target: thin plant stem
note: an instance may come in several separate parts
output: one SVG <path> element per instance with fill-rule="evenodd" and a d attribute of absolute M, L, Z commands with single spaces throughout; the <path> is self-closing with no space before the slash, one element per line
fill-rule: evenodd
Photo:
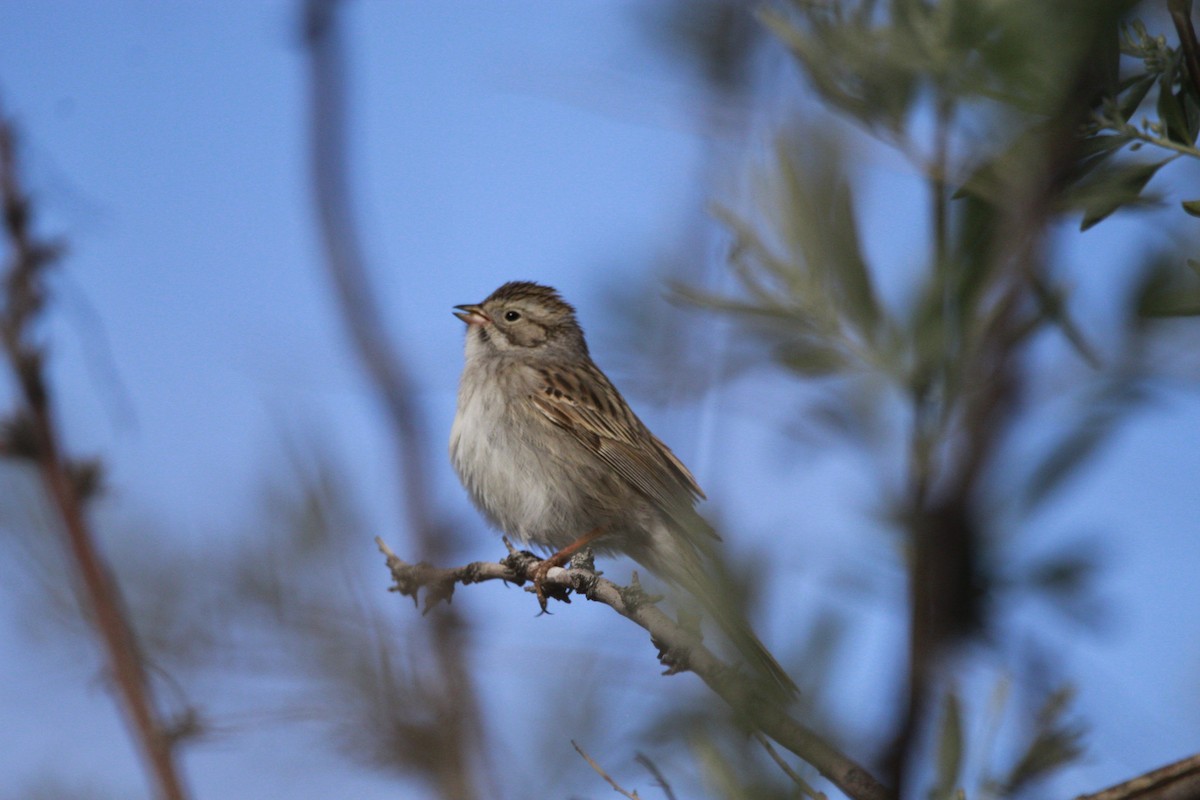
<path fill-rule="evenodd" d="M 98 546 L 85 513 L 84 502 L 61 446 L 43 370 L 44 352 L 30 340 L 30 330 L 44 308 L 43 272 L 56 256 L 54 247 L 35 239 L 30 229 L 31 208 L 16 176 L 14 135 L 9 121 L 0 118 L 0 194 L 4 208 L 5 232 L 11 250 L 3 317 L 0 321 L 3 344 L 24 404 L 24 412 L 33 437 L 37 469 L 67 541 L 68 548 L 80 578 L 94 626 L 102 642 L 123 709 L 162 799 L 183 800 L 188 796 L 175 762 L 174 747 L 177 740 L 160 718 L 135 635 L 111 569 Z"/>

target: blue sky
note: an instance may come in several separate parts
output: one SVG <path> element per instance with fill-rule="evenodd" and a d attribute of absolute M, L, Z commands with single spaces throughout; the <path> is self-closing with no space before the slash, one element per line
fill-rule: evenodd
<path fill-rule="evenodd" d="M 121 547 L 123 530 L 155 530 L 164 549 L 196 537 L 233 536 L 259 500 L 258 483 L 288 439 L 317 440 L 349 463 L 373 524 L 385 528 L 397 519 L 382 426 L 334 314 L 318 253 L 305 159 L 304 66 L 293 3 L 0 2 L 0 101 L 22 133 L 24 177 L 35 193 L 43 229 L 70 242 L 48 335 L 65 430 L 73 452 L 102 455 L 112 487 L 99 516 Z M 351 3 L 353 174 L 368 256 L 391 329 L 417 373 L 437 452 L 430 454 L 439 498 L 469 523 L 472 557 L 495 557 L 496 540 L 473 515 L 443 456 L 461 357 L 461 330 L 449 308 L 481 298 L 508 278 L 555 284 L 578 306 L 597 359 L 620 385 L 634 377 L 620 320 L 604 299 L 622 281 L 643 281 L 653 257 L 677 247 L 695 218 L 707 141 L 695 130 L 696 90 L 649 49 L 634 14 L 644 3 L 498 3 Z M 1102 590 L 1115 612 L 1103 632 L 1085 633 L 1034 607 L 1024 621 L 1060 646 L 1065 672 L 1080 676 L 1081 710 L 1095 724 L 1089 761 L 1069 775 L 1070 791 L 1091 790 L 1200 749 L 1196 568 L 1200 561 L 1200 494 L 1195 489 L 1200 419 L 1193 364 L 1178 389 L 1132 424 L 1036 525 L 1048 547 L 1081 531 L 1108 531 Z M 642 406 L 643 416 L 696 470 L 724 520 L 738 520 L 747 549 L 767 548 L 794 583 L 776 592 L 763 624 L 766 639 L 785 642 L 793 620 L 786 603 L 830 603 L 827 585 L 855 569 L 888 573 L 888 552 L 859 564 L 860 553 L 886 546 L 867 462 L 842 452 L 786 455 L 773 424 L 788 413 L 761 414 L 743 385 L 700 410 Z M 142 790 L 140 775 L 93 661 L 21 613 L 0 613 L 0 718 L 22 721 L 20 735 L 0 750 L 0 784 L 17 787 L 49 774 L 86 787 L 94 775 L 118 797 Z M 186 760 L 196 796 L 394 797 L 395 784 L 330 754 L 313 728 L 242 724 Z M 575 605 L 548 619 L 533 619 L 527 598 L 483 586 L 461 601 L 469 613 L 506 615 L 504 636 L 482 637 L 481 656 L 510 668 L 483 688 L 495 708 L 534 689 L 542 667 L 527 656 L 612 639 L 638 648 L 641 639 L 595 609 Z M 913 191 L 911 170 L 884 152 L 862 163 L 868 251 L 888 267 L 887 284 L 920 260 L 911 209 L 898 211 L 893 197 Z M 1101 225 L 1083 240 L 1064 235 L 1064 262 L 1085 293 L 1088 324 L 1102 339 L 1125 254 L 1157 234 L 1153 223 L 1137 218 Z M 880 596 L 841 601 L 857 621 L 846 693 L 883 703 L 890 688 L 873 682 L 898 639 Z M 635 719 L 637 691 L 652 696 L 660 682 L 648 652 L 613 717 Z M 237 720 L 262 710 L 255 689 L 226 688 L 216 712 Z M 15 562 L 0 570 L 15 594 L 28 582 Z M 569 784 L 580 793 L 601 794 L 584 767 Z M 19 476 L 5 476 L 7 497 L 29 498 Z M 749 127 L 765 139 L 770 111 Z"/>

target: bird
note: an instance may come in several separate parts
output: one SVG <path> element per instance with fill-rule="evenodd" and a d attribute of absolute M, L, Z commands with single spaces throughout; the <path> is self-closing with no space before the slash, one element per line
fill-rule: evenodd
<path fill-rule="evenodd" d="M 713 573 L 719 537 L 694 506 L 706 496 L 687 467 L 636 415 L 614 385 L 592 359 L 574 308 L 552 287 L 529 281 L 507 281 L 480 303 L 455 306 L 455 315 L 466 324 L 465 357 L 449 444 L 451 463 L 473 503 L 490 524 L 518 543 L 556 553 L 541 564 L 538 578 L 586 544 L 601 554 L 623 554 L 667 582 L 695 597 L 752 667 L 789 695 L 797 693 L 795 684 L 753 632 L 745 618 L 723 597 Z M 544 610 L 546 600 L 535 581 Z"/>

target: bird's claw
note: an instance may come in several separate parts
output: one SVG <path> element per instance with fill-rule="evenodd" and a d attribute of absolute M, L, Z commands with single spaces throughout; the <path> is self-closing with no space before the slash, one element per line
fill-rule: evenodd
<path fill-rule="evenodd" d="M 552 565 L 550 560 L 543 560 L 535 569 L 533 579 L 534 590 L 542 613 L 548 613 L 547 600 L 543 585 L 543 583 Z"/>
<path fill-rule="evenodd" d="M 550 569 L 561 566 L 554 557 L 544 560 L 535 568 L 532 579 L 534 592 L 537 597 L 542 614 L 549 614 L 548 607 L 548 598 L 553 598 L 570 604 L 570 591 L 568 587 L 555 584 L 545 584 Z"/>

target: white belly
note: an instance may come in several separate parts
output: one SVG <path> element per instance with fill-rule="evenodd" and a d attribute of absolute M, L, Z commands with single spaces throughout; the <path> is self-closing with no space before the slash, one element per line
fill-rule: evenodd
<path fill-rule="evenodd" d="M 571 484 L 550 454 L 534 447 L 531 442 L 545 423 L 535 417 L 523 420 L 511 410 L 496 391 L 484 391 L 465 383 L 460 389 L 459 406 L 451 431 L 450 452 L 452 464 L 474 503 L 493 525 L 522 545 L 534 544 L 555 547 L 558 541 L 569 542 L 584 532 L 563 529 L 571 524 L 569 517 Z"/>

